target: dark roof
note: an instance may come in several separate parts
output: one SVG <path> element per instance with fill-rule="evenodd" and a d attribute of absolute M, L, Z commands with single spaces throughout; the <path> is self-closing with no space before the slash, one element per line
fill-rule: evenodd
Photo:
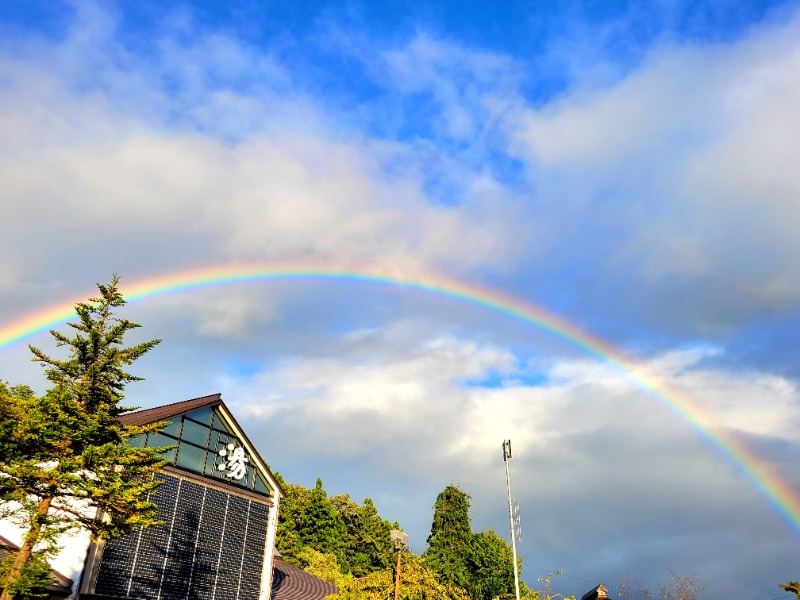
<path fill-rule="evenodd" d="M 600 599 L 600 600 L 608 598 L 607 590 L 603 584 L 599 584 L 599 585 L 589 591 L 582 596 L 581 600 L 595 600 Z"/>
<path fill-rule="evenodd" d="M 69 595 L 74 581 L 55 570 L 51 570 L 51 576 L 54 583 L 47 588 L 50 592 L 59 597 Z M 0 561 L 11 553 L 18 551 L 20 547 L 1 535 L 0 538 Z"/>
<path fill-rule="evenodd" d="M 273 572 L 271 600 L 324 600 L 328 595 L 339 593 L 337 587 L 286 562 L 276 555 L 273 560 Z"/>
<path fill-rule="evenodd" d="M 202 397 L 137 411 L 123 414 L 118 417 L 118 420 L 125 425 L 143 425 L 168 420 L 173 417 L 180 415 L 209 406 L 222 403 L 221 399 L 221 395 L 218 393 Z"/>
<path fill-rule="evenodd" d="M 161 421 L 168 421 L 177 416 L 196 410 L 210 406 L 221 405 L 233 420 L 248 445 L 255 450 L 256 446 L 250 440 L 244 431 L 232 415 L 230 411 L 221 399 L 221 394 L 218 393 L 206 396 L 123 414 L 117 417 L 120 422 L 125 425 L 144 425 Z M 276 485 L 281 496 L 286 495 L 279 481 L 271 471 L 267 463 L 259 455 L 260 461 L 272 480 Z"/>

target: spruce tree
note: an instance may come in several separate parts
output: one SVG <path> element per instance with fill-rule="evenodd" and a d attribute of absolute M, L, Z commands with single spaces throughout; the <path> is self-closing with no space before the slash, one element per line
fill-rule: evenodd
<path fill-rule="evenodd" d="M 124 426 L 116 418 L 130 409 L 121 405 L 125 384 L 141 379 L 127 372 L 126 367 L 157 345 L 158 339 L 123 348 L 123 336 L 140 325 L 115 317 L 114 309 L 125 305 L 116 274 L 108 285 L 98 285 L 100 296 L 75 305 L 78 322 L 69 324 L 76 332 L 73 337 L 51 330 L 57 346 L 68 349 L 67 359 L 56 359 L 31 346 L 35 361 L 44 365 L 46 378 L 54 385 L 40 398 L 27 387 L 0 387 L 0 516 L 12 516 L 26 532 L 19 551 L 13 553 L 0 572 L 1 600 L 12 600 L 42 594 L 47 582 L 41 567 L 58 549 L 58 539 L 61 534 L 76 528 L 87 530 L 94 539 L 119 537 L 136 528 L 157 524 L 154 505 L 148 498 L 157 485 L 151 475 L 165 464 L 155 448 L 133 448 L 125 443 L 128 437 L 159 429 L 164 423 L 145 426 Z"/>

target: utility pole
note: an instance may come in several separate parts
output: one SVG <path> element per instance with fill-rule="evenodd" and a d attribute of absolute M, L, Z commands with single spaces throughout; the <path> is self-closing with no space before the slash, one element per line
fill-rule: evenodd
<path fill-rule="evenodd" d="M 505 440 L 502 445 L 504 462 L 505 462 L 507 484 L 509 513 L 511 536 L 513 560 L 513 566 L 515 585 L 516 600 L 520 600 L 519 581 L 516 546 L 516 538 L 512 500 L 510 476 L 510 461 L 512 457 L 510 440 Z"/>

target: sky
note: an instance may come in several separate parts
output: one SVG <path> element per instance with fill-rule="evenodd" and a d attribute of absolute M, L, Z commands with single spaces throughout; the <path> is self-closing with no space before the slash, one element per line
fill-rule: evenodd
<path fill-rule="evenodd" d="M 0 12 L 0 328 L 43 310 L 93 295 L 95 285 L 119 273 L 122 286 L 208 267 L 301 265 L 417 281 L 425 276 L 458 282 L 544 310 L 603 342 L 709 417 L 709 432 L 740 444 L 797 499 L 800 495 L 800 246 L 800 111 L 800 4 L 780 1 L 710 0 L 503 2 L 153 2 L 5 0 Z M 436 494 L 453 483 L 471 495 L 473 529 L 509 534 L 502 440 L 512 439 L 511 485 L 522 512 L 523 577 L 531 586 L 554 570 L 553 590 L 579 596 L 601 582 L 615 595 L 620 581 L 655 590 L 674 572 L 702 580 L 705 599 L 771 600 L 787 596 L 776 584 L 800 577 L 800 523 L 779 512 L 742 467 L 679 411 L 608 361 L 533 323 L 446 294 L 338 276 L 220 284 L 133 301 L 119 314 L 143 325 L 130 341 L 159 338 L 164 341 L 132 369 L 145 379 L 126 388 L 128 404 L 149 407 L 219 392 L 273 469 L 289 481 L 311 487 L 319 476 L 328 493 L 373 498 L 381 515 L 402 525 L 415 552 L 424 552 Z M 26 343 L 57 353 L 47 332 L 0 348 L 0 380 L 47 388 Z"/>

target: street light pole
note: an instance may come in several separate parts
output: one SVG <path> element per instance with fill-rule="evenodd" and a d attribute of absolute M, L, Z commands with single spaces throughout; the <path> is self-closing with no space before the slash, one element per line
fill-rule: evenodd
<path fill-rule="evenodd" d="M 400 579 L 401 559 L 401 554 L 402 550 L 399 549 L 397 552 L 396 572 L 394 586 L 394 600 L 399 600 L 399 583 Z"/>
<path fill-rule="evenodd" d="M 502 443 L 504 463 L 505 461 L 507 484 L 509 514 L 511 535 L 515 588 L 516 600 L 520 600 L 519 582 L 519 578 L 517 562 L 516 541 L 512 500 L 510 477 L 510 468 L 509 463 L 512 457 L 511 450 L 511 444 L 510 440 L 506 440 Z"/>
<path fill-rule="evenodd" d="M 394 600 L 399 600 L 399 590 L 401 561 L 401 553 L 408 540 L 408 535 L 401 531 L 397 530 L 390 530 L 390 536 L 397 552 L 397 558 L 394 588 Z"/>

